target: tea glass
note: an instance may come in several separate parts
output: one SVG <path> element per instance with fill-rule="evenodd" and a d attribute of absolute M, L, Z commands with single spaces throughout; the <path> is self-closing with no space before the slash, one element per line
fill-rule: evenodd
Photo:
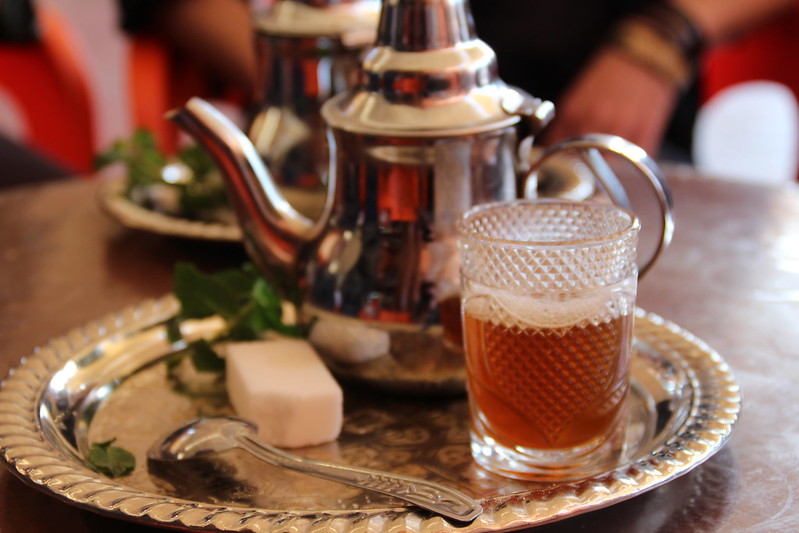
<path fill-rule="evenodd" d="M 471 422 L 471 448 L 474 459 L 486 469 L 512 478 L 548 481 L 578 479 L 607 470 L 617 463 L 621 454 L 625 428 L 637 278 L 636 251 L 640 223 L 633 213 L 612 205 L 585 202 L 518 200 L 480 205 L 464 213 L 458 225 L 461 246 L 462 314 Z"/>

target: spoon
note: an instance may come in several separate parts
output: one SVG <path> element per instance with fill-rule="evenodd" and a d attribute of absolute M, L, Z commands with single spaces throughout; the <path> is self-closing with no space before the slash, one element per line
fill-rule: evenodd
<path fill-rule="evenodd" d="M 259 459 L 276 466 L 283 467 L 326 479 L 343 483 L 378 492 L 404 500 L 441 515 L 460 521 L 472 521 L 482 513 L 481 505 L 473 499 L 458 491 L 440 484 L 418 478 L 300 457 L 259 441 L 255 438 L 257 427 L 246 421 L 231 417 L 214 417 L 197 419 L 184 425 L 151 446 L 147 456 L 151 459 L 170 462 L 200 457 L 236 448 L 242 449 Z"/>

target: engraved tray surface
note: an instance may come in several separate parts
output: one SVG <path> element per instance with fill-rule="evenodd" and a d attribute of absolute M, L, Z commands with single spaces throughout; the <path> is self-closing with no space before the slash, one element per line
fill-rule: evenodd
<path fill-rule="evenodd" d="M 182 373 L 180 364 L 168 371 L 164 359 L 178 347 L 169 343 L 164 322 L 178 311 L 178 303 L 170 296 L 115 313 L 74 330 L 36 350 L 7 375 L 0 390 L 0 450 L 8 467 L 20 478 L 62 500 L 93 511 L 150 525 L 197 530 L 288 532 L 390 532 L 496 531 L 542 524 L 617 503 L 677 478 L 719 451 L 731 432 L 741 408 L 740 389 L 724 360 L 701 341 L 678 326 L 640 310 L 636 316 L 631 419 L 627 429 L 627 450 L 619 468 L 586 480 L 567 484 L 528 483 L 496 477 L 472 463 L 468 445 L 468 411 L 465 398 L 409 398 L 366 389 L 345 388 L 345 422 L 340 438 L 330 444 L 297 450 L 302 455 L 409 474 L 447 483 L 481 500 L 485 513 L 470 524 L 457 524 L 389 497 L 261 464 L 237 451 L 171 465 L 147 462 L 144 454 L 152 442 L 185 421 L 201 415 L 227 414 L 231 412 L 218 375 Z M 112 480 L 87 469 L 83 459 L 92 443 L 112 439 L 135 454 L 138 463 L 132 475 Z M 181 327 L 186 338 L 214 334 L 218 320 L 185 322 Z"/>

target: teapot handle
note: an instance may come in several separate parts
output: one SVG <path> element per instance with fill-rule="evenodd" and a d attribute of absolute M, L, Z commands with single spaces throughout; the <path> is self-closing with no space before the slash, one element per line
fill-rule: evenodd
<path fill-rule="evenodd" d="M 657 247 L 650 258 L 639 269 L 639 278 L 647 273 L 670 243 L 673 237 L 674 225 L 672 213 L 673 203 L 671 193 L 659 168 L 653 159 L 639 146 L 621 137 L 607 134 L 589 134 L 562 141 L 544 150 L 541 156 L 531 166 L 525 177 L 525 183 L 535 181 L 544 161 L 556 153 L 570 150 L 577 151 L 585 163 L 592 171 L 596 179 L 615 204 L 626 209 L 632 209 L 624 188 L 616 175 L 601 155 L 603 151 L 619 155 L 631 163 L 639 174 L 643 175 L 655 193 L 662 218 L 661 236 Z"/>

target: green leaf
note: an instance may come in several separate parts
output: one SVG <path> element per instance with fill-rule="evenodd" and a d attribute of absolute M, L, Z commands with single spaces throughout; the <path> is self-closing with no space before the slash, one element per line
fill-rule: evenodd
<path fill-rule="evenodd" d="M 179 159 L 190 167 L 195 173 L 195 175 L 202 178 L 208 175 L 215 167 L 214 162 L 209 153 L 197 145 L 191 145 L 182 149 L 179 153 Z"/>
<path fill-rule="evenodd" d="M 225 361 L 213 349 L 208 341 L 201 339 L 190 344 L 188 348 L 190 351 L 193 364 L 196 369 L 200 372 L 222 372 L 225 368 Z"/>
<path fill-rule="evenodd" d="M 109 148 L 97 154 L 94 161 L 95 167 L 99 169 L 114 163 L 122 163 L 127 170 L 126 194 L 130 197 L 134 191 L 148 188 L 155 184 L 166 185 L 177 189 L 180 201 L 181 215 L 190 218 L 202 218 L 206 212 L 229 204 L 223 181 L 210 155 L 198 145 L 192 145 L 181 150 L 177 158 L 191 169 L 192 177 L 187 183 L 173 184 L 164 181 L 162 172 L 164 167 L 176 158 L 168 157 L 159 150 L 155 137 L 149 130 L 140 129 L 128 138 L 113 142 Z"/>
<path fill-rule="evenodd" d="M 141 150 L 156 150 L 156 143 L 154 135 L 149 131 L 140 127 L 134 133 L 132 137 L 132 144 Z"/>
<path fill-rule="evenodd" d="M 133 189 L 161 182 L 161 169 L 166 162 L 166 158 L 158 151 L 155 139 L 151 133 L 145 130 L 138 130 L 128 139 L 115 141 L 108 150 L 98 154 L 95 159 L 95 165 L 99 168 L 118 162 L 124 164 L 127 168 L 128 174 L 127 193 Z"/>
<path fill-rule="evenodd" d="M 253 264 L 247 263 L 239 269 L 231 269 L 212 274 L 204 274 L 191 264 L 178 263 L 175 268 L 173 283 L 173 292 L 182 305 L 179 319 L 190 318 L 203 318 L 219 314 L 226 322 L 226 328 L 214 338 L 189 345 L 188 351 L 197 370 L 207 372 L 224 370 L 224 361 L 213 351 L 212 343 L 223 340 L 247 341 L 259 339 L 265 331 L 274 330 L 286 335 L 300 336 L 304 333 L 299 326 L 287 325 L 283 323 L 282 303 L 281 298 L 271 285 L 265 280 Z M 174 365 L 179 360 L 177 356 L 166 361 L 168 365 Z"/>
<path fill-rule="evenodd" d="M 257 340 L 259 331 L 266 331 L 262 328 L 257 328 L 252 325 L 249 320 L 250 313 L 246 313 L 240 318 L 229 323 L 228 338 L 234 341 L 248 341 Z"/>
<path fill-rule="evenodd" d="M 114 142 L 110 148 L 103 152 L 96 154 L 94 160 L 94 165 L 97 170 L 116 162 L 124 159 L 123 147 L 121 142 Z"/>
<path fill-rule="evenodd" d="M 167 331 L 167 338 L 170 343 L 175 343 L 179 341 L 183 338 L 178 317 L 172 317 L 171 319 L 167 320 L 165 324 Z"/>
<path fill-rule="evenodd" d="M 173 293 L 181 303 L 181 315 L 186 318 L 204 318 L 217 314 L 226 319 L 233 317 L 243 304 L 243 298 L 238 286 L 241 281 L 233 274 L 219 274 L 215 276 L 204 274 L 191 264 L 185 263 L 178 263 L 175 268 L 173 283 Z M 227 278 L 235 278 L 234 282 Z"/>
<path fill-rule="evenodd" d="M 120 477 L 128 474 L 134 470 L 135 466 L 135 458 L 132 453 L 120 447 L 112 446 L 116 439 L 113 439 L 108 441 L 100 443 L 93 443 L 90 449 L 88 460 L 91 468 L 100 473 L 113 478 Z"/>
<path fill-rule="evenodd" d="M 208 183 L 196 180 L 193 180 L 180 188 L 180 204 L 183 211 L 189 216 L 200 216 L 200 211 L 207 210 L 227 205 L 228 201 L 226 192 L 222 183 Z"/>
<path fill-rule="evenodd" d="M 165 362 L 168 371 L 171 371 L 179 367 L 184 358 L 190 354 L 188 347 L 187 347 L 170 354 L 166 357 Z"/>
<path fill-rule="evenodd" d="M 234 269 L 222 271 L 215 274 L 214 277 L 234 295 L 234 297 L 243 303 L 249 300 L 253 286 L 259 278 L 259 273 L 243 269 Z"/>
<path fill-rule="evenodd" d="M 250 325 L 257 331 L 264 331 L 272 329 L 287 335 L 296 336 L 300 336 L 300 331 L 298 327 L 294 326 L 289 326 L 283 323 L 283 309 L 281 300 L 279 296 L 269 284 L 262 278 L 258 278 L 253 286 L 252 293 L 253 300 L 257 303 L 250 315 Z"/>

